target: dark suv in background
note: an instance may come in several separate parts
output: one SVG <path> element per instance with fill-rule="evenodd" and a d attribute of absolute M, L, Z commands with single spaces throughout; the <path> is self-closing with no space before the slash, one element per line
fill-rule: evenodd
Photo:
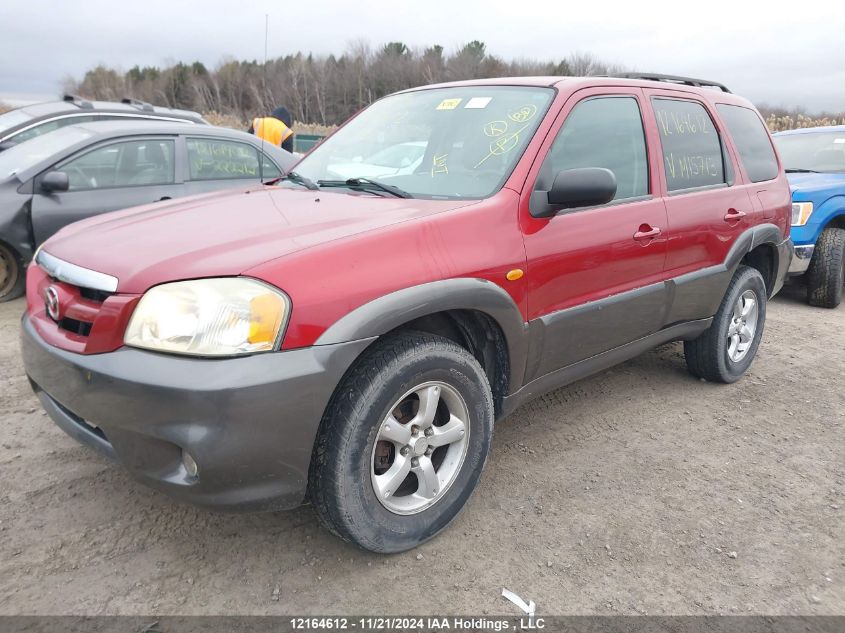
<path fill-rule="evenodd" d="M 145 102 L 129 98 L 125 98 L 118 102 L 89 101 L 74 95 L 65 95 L 62 101 L 39 103 L 11 110 L 0 115 L 0 152 L 27 140 L 69 125 L 108 120 L 137 120 L 168 121 L 207 124 L 200 114 L 190 111 L 154 106 Z"/>

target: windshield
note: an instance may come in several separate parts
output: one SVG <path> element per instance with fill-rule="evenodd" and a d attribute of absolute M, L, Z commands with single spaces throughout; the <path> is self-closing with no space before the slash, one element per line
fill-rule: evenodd
<path fill-rule="evenodd" d="M 13 174 L 26 170 L 45 158 L 62 151 L 80 141 L 93 136 L 92 132 L 76 127 L 64 127 L 50 134 L 37 137 L 8 149 L 0 154 L 0 178 L 4 179 Z"/>
<path fill-rule="evenodd" d="M 546 112 L 554 94 L 553 89 L 532 87 L 477 86 L 424 90 L 390 96 L 376 102 L 306 156 L 296 167 L 297 174 L 316 182 L 345 180 L 351 178 L 377 178 L 381 182 L 397 187 L 415 197 L 432 198 L 484 198 L 498 191 L 510 174 Z"/>
<path fill-rule="evenodd" d="M 363 159 L 364 162 L 374 165 L 395 168 L 403 167 L 412 164 L 422 157 L 425 151 L 426 143 L 402 143 L 384 149 L 370 156 Z"/>
<path fill-rule="evenodd" d="M 16 109 L 0 114 L 0 139 L 10 129 L 28 121 L 34 118 L 21 109 Z"/>
<path fill-rule="evenodd" d="M 773 137 L 781 155 L 782 161 L 786 170 L 806 170 L 818 172 L 845 172 L 845 129 L 834 132 L 821 132 L 780 135 Z"/>

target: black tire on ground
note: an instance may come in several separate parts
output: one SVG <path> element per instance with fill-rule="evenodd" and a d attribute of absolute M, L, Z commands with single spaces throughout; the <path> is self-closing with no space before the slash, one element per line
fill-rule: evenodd
<path fill-rule="evenodd" d="M 491 391 L 486 375 L 476 359 L 465 349 L 445 338 L 420 332 L 410 332 L 387 336 L 373 344 L 342 380 L 326 410 L 316 440 L 309 478 L 310 497 L 321 521 L 334 534 L 367 550 L 382 553 L 392 553 L 408 550 L 434 537 L 456 517 L 474 490 L 490 450 L 494 413 Z M 377 497 L 371 478 L 375 443 L 382 425 L 395 402 L 410 390 L 429 381 L 445 383 L 459 393 L 468 411 L 468 434 L 463 461 L 450 485 L 436 502 L 415 514 L 398 514 L 385 507 Z"/>
<path fill-rule="evenodd" d="M 711 326 L 696 339 L 684 342 L 684 353 L 688 369 L 694 376 L 714 382 L 731 383 L 739 379 L 751 364 L 755 356 L 761 340 L 765 323 L 767 294 L 764 280 L 759 271 L 750 267 L 741 265 L 732 278 Z M 734 320 L 734 307 L 746 291 L 753 291 L 757 304 L 756 328 L 747 351 L 741 360 L 735 361 L 729 356 L 729 330 Z"/>
<path fill-rule="evenodd" d="M 25 266 L 19 254 L 9 246 L 0 241 L 0 302 L 7 302 L 20 296 L 24 293 L 25 285 Z"/>
<path fill-rule="evenodd" d="M 819 307 L 834 308 L 838 306 L 842 300 L 843 286 L 845 279 L 845 229 L 837 228 L 828 228 L 823 230 L 816 243 L 815 249 L 807 273 L 807 300 L 810 305 Z"/>

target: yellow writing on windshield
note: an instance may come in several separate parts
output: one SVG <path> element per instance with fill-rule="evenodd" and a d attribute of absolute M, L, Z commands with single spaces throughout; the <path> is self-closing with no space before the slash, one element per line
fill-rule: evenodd
<path fill-rule="evenodd" d="M 448 154 L 443 154 L 441 155 L 434 155 L 432 161 L 431 176 L 433 177 L 437 174 L 441 173 L 448 174 L 448 168 L 446 162 Z"/>
<path fill-rule="evenodd" d="M 496 120 L 488 123 L 484 126 L 483 131 L 486 136 L 493 137 L 497 137 L 503 134 L 507 131 L 508 125 L 507 121 L 501 120 Z"/>
<path fill-rule="evenodd" d="M 533 104 L 526 104 L 509 113 L 508 116 L 511 120 L 517 123 L 524 123 L 532 119 L 537 112 L 537 107 Z"/>
<path fill-rule="evenodd" d="M 496 138 L 490 143 L 488 153 L 473 167 L 476 169 L 486 162 L 490 157 L 502 155 L 514 149 L 519 143 L 521 133 L 529 127 L 529 122 L 537 113 L 537 107 L 532 104 L 526 104 L 509 112 L 507 116 L 510 121 L 524 125 L 517 130 L 508 132 L 509 124 L 506 120 L 493 120 L 483 126 L 482 131 L 486 136 Z"/>

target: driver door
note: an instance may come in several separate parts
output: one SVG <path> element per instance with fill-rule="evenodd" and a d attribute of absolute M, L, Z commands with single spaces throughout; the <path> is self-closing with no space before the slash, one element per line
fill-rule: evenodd
<path fill-rule="evenodd" d="M 86 150 L 52 167 L 49 171 L 62 171 L 68 175 L 69 189 L 62 192 L 44 192 L 39 185 L 42 174 L 35 178 L 31 217 L 36 247 L 42 243 L 61 228 L 69 224 L 98 214 L 151 203 L 183 195 L 183 185 L 177 181 L 175 142 L 172 137 L 136 138 L 111 142 Z"/>
<path fill-rule="evenodd" d="M 648 148 L 648 127 L 643 116 L 642 95 L 638 89 L 596 88 L 577 92 L 564 107 L 544 146 L 547 153 L 541 165 L 532 168 L 533 190 L 530 197 L 524 195 L 522 218 L 530 287 L 528 303 L 529 320 L 538 322 L 536 330 L 542 334 L 533 376 L 540 376 L 651 334 L 661 328 L 667 300 L 664 266 L 667 249 L 667 214 L 655 176 L 660 165 Z M 542 202 L 559 171 L 584 167 L 606 168 L 613 172 L 617 181 L 616 197 L 609 203 L 599 206 L 567 209 L 548 219 L 531 216 L 531 207 Z"/>

